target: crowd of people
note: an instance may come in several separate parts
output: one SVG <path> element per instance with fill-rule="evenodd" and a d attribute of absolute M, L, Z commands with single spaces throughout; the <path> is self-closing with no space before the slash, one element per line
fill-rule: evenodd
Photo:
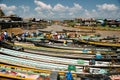
<path fill-rule="evenodd" d="M 9 33 L 6 31 L 1 31 L 0 36 L 0 43 L 3 41 L 7 41 L 14 42 L 14 40 L 23 41 L 25 41 L 25 37 L 36 37 L 41 35 L 41 33 L 40 32 L 36 32 L 28 33 L 30 32 L 25 32 L 21 34 L 16 34 L 15 36 L 14 32 Z"/>
<path fill-rule="evenodd" d="M 5 40 L 9 39 L 8 38 L 8 32 L 6 31 L 2 32 L 0 34 L 0 41 Z"/>

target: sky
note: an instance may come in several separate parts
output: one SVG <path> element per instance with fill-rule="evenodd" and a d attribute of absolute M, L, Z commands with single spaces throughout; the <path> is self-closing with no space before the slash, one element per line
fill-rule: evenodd
<path fill-rule="evenodd" d="M 111 18 L 113 19 L 120 18 L 120 0 L 0 0 L 0 6 L 6 15 L 16 14 L 17 16 L 25 18 L 31 18 L 52 19 L 65 19 L 82 18 Z"/>

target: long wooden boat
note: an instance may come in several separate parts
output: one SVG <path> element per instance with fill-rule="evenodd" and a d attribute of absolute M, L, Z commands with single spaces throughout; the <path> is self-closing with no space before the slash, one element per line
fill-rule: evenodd
<path fill-rule="evenodd" d="M 73 72 L 74 74 L 78 74 L 81 75 L 82 74 L 83 75 L 84 74 L 84 75 L 90 75 L 92 73 L 93 76 L 94 74 L 103 74 L 106 73 L 106 70 L 108 70 L 108 69 L 101 69 L 101 68 L 91 68 L 89 67 L 90 70 L 89 70 L 89 72 L 87 72 L 85 71 L 85 72 L 81 71 L 81 70 L 83 70 L 83 69 L 86 70 L 86 69 L 84 69 L 85 67 L 81 68 L 80 71 L 77 72 Z M 16 65 L 17 63 L 16 64 L 13 64 L 13 63 L 8 63 L 8 61 L 7 62 L 4 61 L 4 63 L 7 63 L 8 64 Z M 22 67 L 27 67 L 20 64 L 16 66 L 22 66 Z M 31 68 L 31 66 L 29 66 L 30 64 L 25 64 L 28 65 L 28 69 L 30 67 Z M 61 71 L 64 72 L 64 73 L 68 71 Z M 49 67 L 51 66 L 49 65 Z M 33 68 L 36 69 L 36 68 Z M 2 60 L 1 60 L 2 61 Z M 42 65 L 41 65 L 42 66 Z M 87 66 L 88 67 L 88 66 Z M 78 70 L 78 69 L 77 69 Z M 28 71 L 28 70 L 27 70 Z M 51 71 L 51 70 L 50 70 Z M 105 72 L 104 72 L 105 71 Z"/>
<path fill-rule="evenodd" d="M 34 66 L 34 64 L 36 64 L 35 66 L 39 65 L 39 67 L 43 67 L 43 70 L 50 70 L 51 71 L 51 70 L 57 70 L 57 71 L 61 71 L 62 70 L 63 72 L 67 72 L 68 70 L 65 69 L 65 67 L 64 68 L 61 68 L 61 70 L 57 70 L 57 68 L 60 68 L 62 66 L 62 64 L 58 66 L 57 67 L 56 69 L 53 69 L 55 67 L 55 65 L 54 66 L 49 63 L 46 63 L 47 66 L 48 66 L 48 69 L 46 69 L 44 68 L 42 63 L 41 64 L 36 64 L 36 62 L 34 61 L 35 63 L 32 63 L 32 60 L 31 63 L 29 62 L 29 60 L 26 60 L 24 59 L 24 61 L 22 61 L 22 59 L 20 59 L 20 61 L 18 62 L 15 60 L 14 61 L 11 61 L 11 59 L 9 59 L 9 61 L 5 59 L 2 58 L 2 59 L 0 59 L 0 62 L 2 62 L 2 63 L 12 64 L 12 65 L 16 65 L 16 66 L 28 67 L 28 68 L 41 69 L 37 67 L 33 67 Z M 96 73 L 96 74 L 103 74 L 103 73 L 101 73 L 101 70 L 105 70 L 106 73 L 106 70 L 108 71 L 108 69 L 103 69 L 103 68 L 92 68 L 92 66 L 90 67 L 90 66 L 88 66 L 89 67 L 90 71 L 97 70 L 97 72 L 96 71 L 92 73 Z M 83 73 L 84 74 L 83 70 L 85 67 L 78 67 L 76 66 L 76 71 L 74 73 L 79 74 Z M 14 59 L 14 57 L 8 57 Z M 89 75 L 91 72 L 88 72 Z M 117 66 L 113 66 L 117 68 Z M 2 56 L 2 57 L 5 57 L 5 56 Z M 18 58 L 15 58 L 15 59 L 18 59 Z M 28 61 L 26 62 L 26 61 Z M 30 63 L 28 64 L 28 63 Z M 6 57 L 7 57 L 7 56 Z M 21 62 L 22 62 L 22 63 Z M 67 67 L 67 66 L 66 66 Z M 104 66 L 105 67 L 105 66 Z M 51 67 L 52 67 L 52 68 Z"/>
<path fill-rule="evenodd" d="M 82 50 L 77 50 L 71 49 L 73 50 L 67 49 L 60 49 L 54 48 L 42 47 L 38 47 L 34 46 L 35 45 L 30 43 L 29 45 L 29 43 L 25 43 L 21 42 L 23 43 L 19 42 L 15 42 L 15 45 L 19 46 L 23 46 L 22 47 L 27 49 L 36 50 L 37 51 L 38 50 L 48 52 L 59 53 L 64 54 L 62 53 L 67 54 L 68 52 L 69 56 L 71 54 L 79 54 L 83 53 L 86 54 L 87 53 L 89 55 L 95 54 L 97 53 L 93 53 L 92 50 L 87 50 L 89 51 L 84 50 L 86 51 Z M 105 52 L 104 49 L 102 53 L 101 51 L 101 54 L 114 54 L 114 52 L 109 51 Z"/>
<path fill-rule="evenodd" d="M 50 48 L 60 49 L 69 50 L 79 50 L 83 51 L 84 50 L 85 51 L 84 49 L 86 49 L 86 51 L 92 51 L 92 50 L 101 51 L 105 51 L 110 52 L 108 51 L 114 50 L 110 47 L 107 47 L 103 46 L 99 47 L 101 46 L 97 47 L 98 46 L 93 46 L 90 44 L 88 44 L 87 43 L 85 44 L 83 45 L 79 44 L 81 45 L 77 44 L 76 45 L 73 39 L 60 40 L 50 39 L 49 39 L 42 39 L 38 41 L 32 41 L 32 43 L 36 46 L 40 46 Z M 68 44 L 64 44 L 64 41 L 68 42 L 66 43 Z M 86 47 L 84 46 L 87 44 L 87 47 L 86 45 Z"/>
<path fill-rule="evenodd" d="M 17 57 L 28 59 L 39 61 L 45 62 L 49 62 L 49 63 L 54 61 L 55 63 L 66 64 L 70 64 L 79 65 L 77 63 L 77 59 L 71 59 L 65 58 L 53 57 L 42 55 L 33 54 L 24 52 L 15 51 L 3 48 L 0 50 L 1 53 L 7 55 Z M 85 61 L 86 65 L 89 64 L 89 61 Z M 1 54 L 1 56 L 2 56 L 2 55 Z M 36 56 L 37 56 L 37 57 L 36 58 Z"/>
<path fill-rule="evenodd" d="M 95 33 L 95 31 L 87 30 L 81 30 L 77 31 L 75 30 L 71 30 L 63 29 L 64 32 L 76 32 L 89 33 Z"/>
<path fill-rule="evenodd" d="M 76 75 L 79 74 L 79 75 L 83 75 L 84 74 L 84 75 L 91 75 L 92 72 L 92 75 L 96 74 L 95 75 L 104 74 L 104 69 L 101 69 L 101 68 L 90 68 L 90 72 L 80 72 L 78 73 L 78 72 L 73 72 L 73 74 L 76 74 Z M 23 66 L 20 64 L 15 66 L 26 67 L 25 65 Z M 26 65 L 28 65 L 28 69 L 32 65 L 29 66 L 27 63 Z M 8 63 L 8 61 L 7 61 L 7 64 L 9 64 L 10 65 L 11 63 Z M 33 68 L 33 69 L 35 69 L 35 72 L 36 72 L 36 68 Z M 66 71 L 62 71 L 64 74 Z M 12 49 L 13 53 L 15 52 Z M 5 61 L 2 62 L 6 63 Z M 12 63 L 14 66 L 15 64 Z M 22 69 L 25 72 L 25 70 Z M 101 73 L 98 73 L 98 72 L 101 72 Z M 4 76 L 4 75 L 1 75 L 1 76 Z M 29 80 L 32 80 L 32 79 L 29 79 Z M 0 60 L 1 62 L 2 60 Z M 16 69 L 15 67 L 14 69 Z M 16 52 L 17 53 L 18 51 Z M 9 71 L 10 71 L 10 68 Z M 92 70 L 94 70 L 92 71 Z M 99 70 L 101 70 L 99 71 Z M 39 74 L 39 73 L 37 72 Z M 9 75 L 8 76 L 9 77 Z M 25 54 L 25 53 L 24 53 Z M 23 63 L 24 64 L 24 63 Z M 49 66 L 50 66 L 50 65 Z M 91 67 L 92 67 L 92 66 Z M 32 68 L 32 67 L 31 67 Z M 111 67 L 110 68 L 111 68 Z M 116 68 L 116 67 L 115 67 Z M 13 69 L 13 68 L 12 68 Z M 106 70 L 106 69 L 105 69 Z M 27 70 L 28 71 L 28 70 Z M 102 71 L 103 71 L 103 72 Z"/>
<path fill-rule="evenodd" d="M 100 42 L 96 41 L 83 40 L 75 40 L 76 42 L 81 43 L 94 45 L 99 46 L 109 47 L 116 48 L 120 48 L 120 43 L 116 43 L 104 42 L 103 42 L 98 41 Z"/>
<path fill-rule="evenodd" d="M 77 50 L 72 50 L 58 49 L 54 48 L 42 47 L 37 47 L 33 45 L 35 44 L 29 44 L 16 42 L 15 45 L 20 46 L 24 47 L 22 48 L 28 48 L 36 50 L 34 49 L 39 50 L 51 52 L 65 53 L 74 54 L 72 53 L 76 54 L 83 53 L 88 53 L 92 54 L 92 51 L 86 51 L 86 52 L 78 50 L 76 51 Z M 28 47 L 28 45 L 29 45 L 29 46 Z"/>
<path fill-rule="evenodd" d="M 7 50 L 6 49 L 6 51 L 7 51 Z M 84 57 L 84 59 L 85 59 L 85 58 Z M 116 58 L 115 57 L 115 59 L 116 59 Z M 103 60 L 104 60 L 104 59 L 103 58 Z"/>
<path fill-rule="evenodd" d="M 7 78 L 11 80 L 15 80 L 13 79 L 18 80 L 36 80 L 36 78 L 28 78 L 24 77 L 22 78 L 23 75 L 22 74 L 18 74 L 21 76 L 13 75 L 12 72 L 17 73 L 29 73 L 26 75 L 28 75 L 34 73 L 36 73 L 36 75 L 39 74 L 42 78 L 42 75 L 45 79 L 46 77 L 49 78 L 50 76 L 51 71 L 45 70 L 40 70 L 28 68 L 17 66 L 10 65 L 6 64 L 0 64 L 0 65 L 2 68 L 3 69 L 6 71 L 2 73 L 1 71 L 0 76 L 5 78 L 6 79 Z M 93 74 L 86 73 L 82 74 L 82 73 L 78 75 L 77 74 L 77 73 L 72 72 L 72 76 L 75 77 L 73 78 L 77 80 L 78 77 L 78 79 L 82 78 L 83 79 L 84 78 L 93 79 L 97 77 L 103 78 L 104 76 L 105 75 L 102 76 L 101 74 L 97 74 L 91 73 Z M 65 77 L 65 72 L 61 72 L 63 71 L 59 72 L 60 76 Z M 111 72 L 109 76 L 114 74 L 112 73 Z M 115 74 L 120 74 L 116 72 Z M 33 72 L 31 73 L 31 70 Z M 84 74 L 85 77 L 83 77 Z M 94 78 L 93 76 L 94 74 Z"/>
<path fill-rule="evenodd" d="M 28 64 L 25 65 L 24 63 L 21 63 L 24 64 L 23 66 L 27 66 L 30 67 L 31 65 L 30 66 Z M 9 61 L 8 60 L 6 61 L 5 59 L 3 62 L 5 62 L 6 63 L 7 62 L 8 63 L 10 60 Z M 12 62 L 12 64 L 15 63 L 14 65 L 16 64 L 16 62 Z M 13 53 L 18 53 L 13 51 Z M 117 66 L 113 66 L 113 67 L 117 67 Z M 91 73 L 87 73 L 87 74 L 91 74 Z M 20 63 L 18 64 L 20 66 Z M 6 49 L 5 51 L 7 51 Z M 0 60 L 1 62 L 2 60 Z M 84 73 L 82 73 L 83 75 Z M 3 59 L 3 56 L 2 56 Z M 13 60 L 15 60 L 13 59 Z M 10 63 L 11 64 L 11 62 Z M 51 66 L 49 65 L 49 66 Z M 4 51 L 4 50 L 3 50 Z M 28 56 L 27 57 L 28 57 Z M 22 66 L 22 65 L 21 65 Z M 92 67 L 92 66 L 91 66 Z M 111 66 L 110 66 L 111 67 Z M 92 68 L 91 69 L 92 69 Z M 93 68 L 94 69 L 94 68 Z M 79 73 L 78 73 L 79 74 Z M 81 74 L 81 73 L 80 73 Z M 86 73 L 85 73 L 86 74 Z M 3 76 L 3 75 L 2 76 Z"/>
<path fill-rule="evenodd" d="M 81 64 L 78 63 L 82 61 L 83 63 L 82 62 L 83 67 L 85 65 L 89 66 L 89 59 L 88 61 L 83 59 L 73 59 L 63 58 L 55 57 L 47 56 L 43 55 L 35 54 L 24 52 L 15 51 L 3 48 L 0 50 L 1 53 L 7 55 L 17 57 L 28 59 L 33 60 L 39 61 L 52 63 L 63 64 L 67 64 L 68 65 L 69 64 L 78 66 L 76 65 L 80 65 L 81 67 Z M 108 62 L 110 61 L 96 61 L 96 66 L 99 65 L 99 62 L 101 66 L 103 63 L 104 66 L 110 63 Z"/>
<path fill-rule="evenodd" d="M 29 68 L 18 66 L 13 65 L 9 64 L 4 64 L 0 63 L 0 80 L 2 76 L 3 77 L 6 79 L 7 78 L 10 80 L 37 80 L 40 76 L 43 77 L 41 76 L 48 77 L 49 77 L 51 72 L 50 70 L 42 70 L 38 69 L 40 70 L 37 69 Z M 57 72 L 62 76 L 63 74 L 64 76 L 66 72 L 59 71 L 61 72 Z M 77 77 L 75 73 L 72 73 L 73 78 L 74 77 Z"/>
<path fill-rule="evenodd" d="M 24 48 L 20 46 L 12 45 L 14 44 L 6 41 L 2 41 L 0 46 L 6 48 L 14 50 L 23 51 L 24 49 Z"/>
<path fill-rule="evenodd" d="M 94 50 L 99 51 L 103 51 L 101 52 L 106 51 L 108 52 L 112 50 L 109 48 L 99 47 L 95 47 L 88 45 L 90 46 L 83 47 L 82 45 L 68 44 L 54 43 L 49 43 L 51 44 L 47 43 L 39 42 L 34 42 L 34 45 L 39 47 L 43 46 L 41 47 L 53 48 L 57 49 L 70 50 L 77 50 L 84 51 L 82 50 L 90 51 Z"/>
<path fill-rule="evenodd" d="M 30 42 L 39 41 L 45 38 L 42 36 L 40 37 L 25 37 L 25 41 L 24 39 L 25 42 Z"/>
<path fill-rule="evenodd" d="M 73 43 L 73 39 L 47 39 L 51 42 L 58 43 L 64 43 L 64 41 L 67 41 L 67 43 Z"/>
<path fill-rule="evenodd" d="M 44 51 L 33 49 L 28 48 L 30 49 L 26 48 L 25 48 L 24 51 L 27 52 L 34 54 L 44 55 L 48 56 L 59 57 L 66 58 L 75 59 L 79 59 L 88 60 L 93 59 L 97 61 L 113 61 L 111 60 L 119 61 L 120 59 L 118 55 L 113 55 L 105 54 L 107 55 L 102 55 L 102 58 L 101 59 L 97 59 L 95 56 L 97 55 L 92 54 L 94 55 L 90 54 L 92 55 L 80 54 L 81 55 L 77 54 L 68 54 L 64 53 L 64 54 L 53 52 Z"/>
<path fill-rule="evenodd" d="M 2 51 L 7 51 L 10 52 L 8 50 L 4 50 Z M 19 52 L 14 52 L 13 50 L 13 53 L 17 53 Z M 0 61 L 2 61 L 1 59 Z M 7 62 L 9 62 L 8 60 Z M 28 57 L 28 56 L 27 55 L 27 57 Z M 13 63 L 14 63 L 14 62 L 13 61 Z M 11 63 L 10 62 L 10 64 L 11 64 Z M 15 62 L 15 64 L 16 64 L 16 63 Z M 19 63 L 19 65 L 20 65 L 20 64 Z M 25 65 L 24 64 L 24 66 L 25 66 Z M 115 65 L 115 67 L 116 67 L 116 66 Z"/>

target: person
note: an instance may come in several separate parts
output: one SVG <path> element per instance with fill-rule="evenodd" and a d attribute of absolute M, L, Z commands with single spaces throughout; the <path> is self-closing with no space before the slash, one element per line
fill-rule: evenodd
<path fill-rule="evenodd" d="M 49 76 L 46 76 L 44 80 L 50 80 Z M 57 80 L 58 80 L 58 79 L 57 78 Z"/>
<path fill-rule="evenodd" d="M 11 34 L 11 35 L 12 40 L 15 36 L 13 31 Z"/>
<path fill-rule="evenodd" d="M 8 32 L 6 31 L 4 31 L 4 37 L 6 41 L 8 37 Z"/>
<path fill-rule="evenodd" d="M 67 42 L 68 41 L 64 40 L 63 45 L 66 46 L 67 46 Z"/>
<path fill-rule="evenodd" d="M 106 57 L 106 59 L 111 59 L 111 55 L 107 54 Z"/>
<path fill-rule="evenodd" d="M 95 65 L 95 59 L 91 59 L 89 62 L 89 65 Z"/>
<path fill-rule="evenodd" d="M 50 75 L 50 80 L 57 80 L 58 76 L 58 72 L 56 71 L 52 71 Z"/>
<path fill-rule="evenodd" d="M 35 80 L 43 80 L 43 79 L 41 75 Z"/>
<path fill-rule="evenodd" d="M 0 34 L 1 37 L 1 40 L 4 40 L 4 32 L 1 32 L 1 36 Z"/>
<path fill-rule="evenodd" d="M 2 42 L 4 39 L 4 33 L 2 31 L 0 34 L 0 48 L 2 46 Z"/>
<path fill-rule="evenodd" d="M 83 69 L 84 72 L 89 72 L 89 70 L 90 70 L 88 66 L 84 66 Z"/>
<path fill-rule="evenodd" d="M 66 80 L 73 80 L 72 73 L 70 71 L 66 73 Z"/>
<path fill-rule="evenodd" d="M 0 33 L 0 47 L 2 43 L 2 37 Z"/>
<path fill-rule="evenodd" d="M 60 80 L 60 75 L 58 73 L 57 80 Z"/>

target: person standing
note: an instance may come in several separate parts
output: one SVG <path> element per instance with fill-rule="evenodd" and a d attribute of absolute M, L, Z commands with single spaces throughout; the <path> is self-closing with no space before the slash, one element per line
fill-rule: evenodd
<path fill-rule="evenodd" d="M 8 36 L 8 32 L 6 31 L 4 31 L 4 39 L 7 40 Z"/>

